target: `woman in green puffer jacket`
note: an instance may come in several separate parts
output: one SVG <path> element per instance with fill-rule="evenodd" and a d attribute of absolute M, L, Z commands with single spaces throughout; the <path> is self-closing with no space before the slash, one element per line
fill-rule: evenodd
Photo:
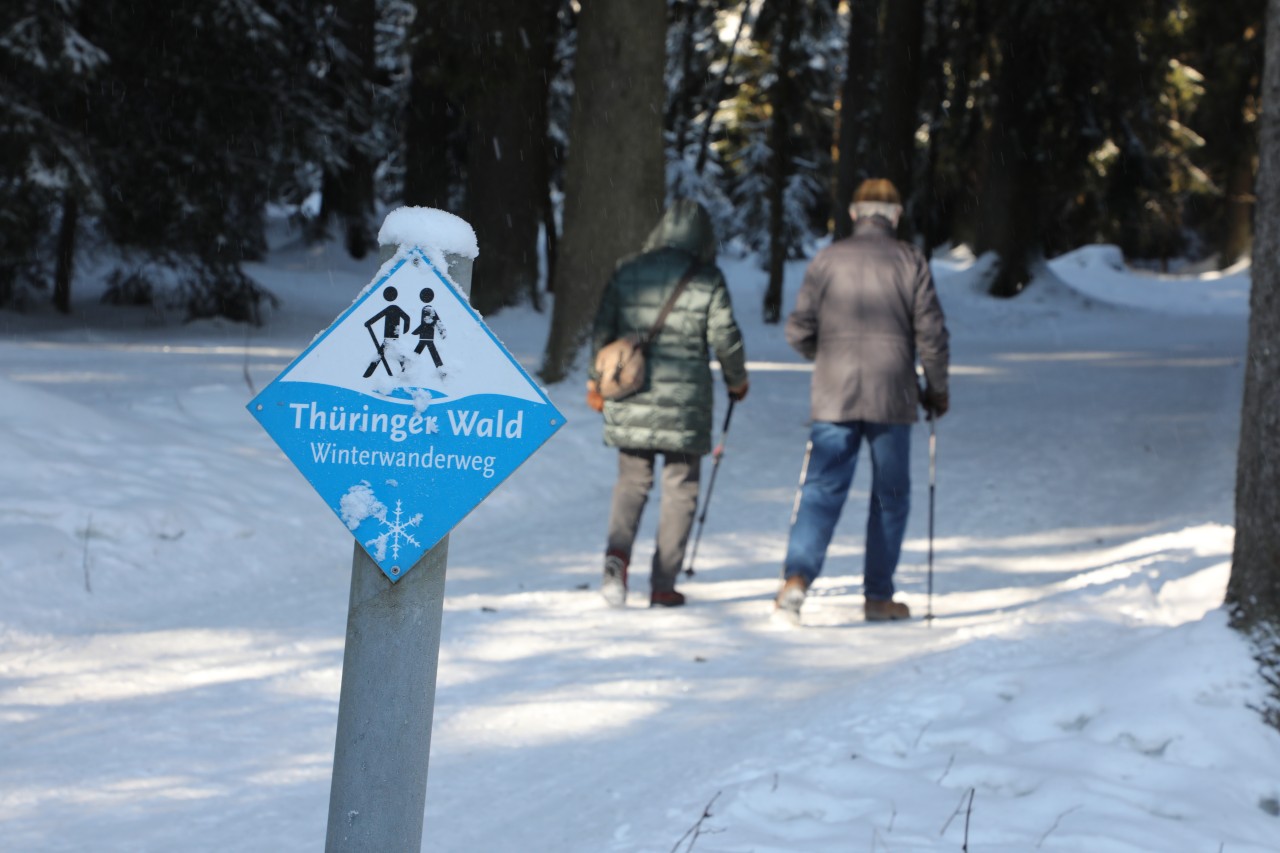
<path fill-rule="evenodd" d="M 652 562 L 650 606 L 680 606 L 685 597 L 674 589 L 697 508 L 701 457 L 711 451 L 713 388 L 708 352 L 718 359 L 730 396 L 737 401 L 746 396 L 748 383 L 742 335 L 734 317 L 723 273 L 715 264 L 716 241 L 709 215 L 699 203 L 684 199 L 669 207 L 639 253 L 620 261 L 605 290 L 593 327 L 590 365 L 602 346 L 627 334 L 647 334 L 679 281 L 688 273 L 688 281 L 647 352 L 647 377 L 640 391 L 624 399 L 605 402 L 598 397 L 594 367 L 588 383 L 588 400 L 597 411 L 604 410 L 604 444 L 619 448 L 619 469 L 609 525 L 602 593 L 611 606 L 622 606 L 626 600 L 628 567 L 641 513 L 652 487 L 657 456 L 663 456 L 660 512 L 656 547 Z"/>

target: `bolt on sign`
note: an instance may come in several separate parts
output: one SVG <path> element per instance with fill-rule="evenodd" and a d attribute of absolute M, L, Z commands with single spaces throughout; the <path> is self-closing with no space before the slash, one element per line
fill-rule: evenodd
<path fill-rule="evenodd" d="M 354 303 L 247 406 L 250 411 L 392 582 L 396 581 L 565 423 L 561 412 L 504 347 L 449 278 L 420 246 L 402 248 Z"/>

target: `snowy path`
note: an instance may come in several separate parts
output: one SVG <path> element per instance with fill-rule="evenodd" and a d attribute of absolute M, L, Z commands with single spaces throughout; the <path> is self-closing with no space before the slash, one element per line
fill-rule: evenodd
<path fill-rule="evenodd" d="M 1256 687 L 1246 655 L 1215 612 L 1227 573 L 1243 335 L 1240 317 L 1182 317 L 1098 306 L 1052 285 L 1014 305 L 972 298 L 959 276 L 942 292 L 954 337 L 953 413 L 940 423 L 934 623 L 867 625 L 861 622 L 860 557 L 868 472 L 863 468 L 801 631 L 768 620 L 806 433 L 808 377 L 773 328 L 753 322 L 755 286 L 742 274 L 736 297 L 754 365 L 750 399 L 737 411 L 685 610 L 649 612 L 643 576 L 633 606 L 609 612 L 594 591 L 614 463 L 572 379 L 551 391 L 571 423 L 453 533 L 424 846 L 425 851 L 668 851 L 715 797 L 696 851 L 957 851 L 964 827 L 955 809 L 974 790 L 972 844 L 986 851 L 1266 850 L 1280 830 L 1265 804 L 1277 802 L 1274 732 L 1236 742 L 1219 732 L 1259 725 L 1243 705 Z M 351 540 L 247 415 L 244 341 L 215 327 L 185 351 L 157 352 L 163 333 L 24 333 L 0 341 L 0 524 L 0 569 L 7 581 L 0 621 L 0 849 L 19 851 L 313 851 L 323 846 Z M 927 430 L 915 437 L 915 500 L 898 587 L 917 615 L 926 609 Z M 301 322 L 254 339 L 248 375 L 261 388 L 319 327 Z M 545 317 L 499 315 L 493 327 L 520 356 L 533 359 Z M 654 513 L 651 507 L 635 559 L 647 560 Z"/>

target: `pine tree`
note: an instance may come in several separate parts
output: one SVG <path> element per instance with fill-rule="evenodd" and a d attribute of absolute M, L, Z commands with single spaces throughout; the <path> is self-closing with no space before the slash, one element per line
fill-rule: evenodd
<path fill-rule="evenodd" d="M 872 153 L 872 170 L 876 175 L 890 179 L 900 191 L 910 214 L 913 200 L 913 188 L 917 167 L 916 134 L 922 120 L 919 112 L 923 68 L 924 0 L 896 0 L 885 4 L 885 24 L 879 52 L 881 79 L 880 119 L 876 144 Z"/>
<path fill-rule="evenodd" d="M 881 0 L 851 0 L 848 26 L 844 78 L 840 95 L 838 142 L 839 147 L 833 205 L 833 233 L 836 238 L 847 237 L 852 231 L 852 221 L 848 213 L 848 208 L 857 185 L 872 175 L 868 151 L 878 117 L 878 100 L 875 95 L 876 48 L 879 43 L 878 23 Z"/>
<path fill-rule="evenodd" d="M 778 322 L 783 312 L 782 273 L 785 260 L 799 257 L 809 249 L 813 237 L 827 230 L 830 195 L 825 189 L 832 171 L 833 118 L 837 71 L 844 48 L 836 6 L 827 0 L 766 0 L 752 27 L 750 45 L 743 53 L 744 70 L 733 106 L 734 124 L 724 140 L 725 158 L 734 178 L 730 195 L 738 209 L 732 232 L 749 248 L 760 253 L 770 276 L 762 307 L 766 322 Z"/>
<path fill-rule="evenodd" d="M 1187 45 L 1182 60 L 1197 71 L 1204 92 L 1185 119 L 1204 142 L 1192 156 L 1212 182 L 1209 193 L 1196 198 L 1196 219 L 1205 230 L 1210 251 L 1216 254 L 1221 267 L 1230 266 L 1247 253 L 1252 237 L 1254 214 L 1253 190 L 1258 153 L 1256 146 L 1260 80 L 1262 73 L 1264 0 L 1192 0 L 1184 25 Z"/>
<path fill-rule="evenodd" d="M 460 88 L 455 81 L 456 69 L 462 66 L 465 48 L 461 30 L 461 5 L 454 3 L 441 5 L 433 0 L 414 0 L 415 10 L 408 39 L 410 69 L 404 107 L 403 164 L 402 198 L 405 204 L 460 212 L 463 198 L 463 168 L 466 146 Z"/>
<path fill-rule="evenodd" d="M 546 220 L 544 209 L 549 202 L 548 102 L 558 0 L 475 0 L 462 15 L 468 48 L 460 70 L 466 144 L 465 216 L 475 228 L 481 252 L 476 264 L 471 302 L 484 315 L 527 300 L 538 306 L 539 290 L 538 236 Z"/>
<path fill-rule="evenodd" d="M 70 310 L 71 281 L 80 213 L 97 209 L 99 202 L 96 171 L 80 119 L 84 111 L 83 94 L 108 62 L 108 55 L 83 34 L 79 26 L 80 0 L 17 0 L 0 21 L 0 306 L 23 300 L 25 294 L 42 288 L 52 272 L 55 305 L 64 313 Z M 56 227 L 57 241 L 50 246 L 48 237 Z M 49 270 L 48 257 L 55 258 L 55 270 Z"/>
<path fill-rule="evenodd" d="M 111 58 L 86 108 L 86 123 L 103 202 L 100 224 L 109 240 L 173 271 L 188 316 L 221 316 L 256 322 L 269 295 L 242 273 L 240 262 L 260 256 L 264 248 L 264 212 L 276 186 L 288 186 L 301 159 L 323 160 L 325 140 L 340 149 L 347 127 L 317 92 L 315 69 L 324 67 L 316 50 L 324 39 L 307 0 L 221 0 L 215 3 L 180 0 L 165 5 L 85 6 L 85 31 Z M 135 270 L 121 270 L 122 280 L 139 273 L 144 264 L 135 264 Z"/>
<path fill-rule="evenodd" d="M 557 12 L 551 65 L 548 71 L 549 83 L 547 114 L 548 177 L 547 200 L 543 210 L 544 220 L 543 228 L 546 256 L 546 284 L 548 292 L 553 292 L 557 275 L 562 201 L 564 196 L 564 165 L 568 142 L 572 110 L 574 69 L 577 49 L 577 4 L 572 0 L 560 0 Z"/>
<path fill-rule="evenodd" d="M 725 170 L 712 143 L 713 134 L 724 131 L 719 113 L 731 86 L 735 58 L 749 12 L 750 2 L 709 2 L 705 0 L 670 0 L 671 22 L 668 29 L 667 104 L 665 115 L 667 199 L 690 198 L 705 206 L 719 235 L 728 235 L 732 229 L 733 205 L 726 191 Z"/>
<path fill-rule="evenodd" d="M 991 76 L 991 85 L 981 93 L 983 118 L 969 148 L 957 157 L 973 174 L 969 186 L 977 199 L 975 249 L 995 252 L 1001 261 L 990 288 L 995 296 L 1016 296 L 1031 279 L 1031 264 L 1043 253 L 1075 243 L 1079 235 L 1098 225 L 1099 212 L 1080 207 L 1091 175 L 1103 163 L 1097 158 L 1112 147 L 1128 159 L 1106 175 L 1105 184 L 1136 177 L 1139 189 L 1159 184 L 1163 175 L 1150 153 L 1154 113 L 1145 106 L 1164 57 L 1152 55 L 1148 36 L 1155 2 L 1119 4 L 1105 0 L 1072 1 L 1015 0 L 994 6 L 978 67 Z"/>
<path fill-rule="evenodd" d="M 318 224 L 322 231 L 334 220 L 338 221 L 347 251 L 355 260 L 365 257 L 375 242 L 373 233 L 375 152 L 372 140 L 375 104 L 377 0 L 337 0 L 332 4 L 334 37 L 326 41 L 325 90 L 334 114 L 341 116 L 346 126 L 343 141 L 335 145 L 336 156 L 324 163 Z"/>

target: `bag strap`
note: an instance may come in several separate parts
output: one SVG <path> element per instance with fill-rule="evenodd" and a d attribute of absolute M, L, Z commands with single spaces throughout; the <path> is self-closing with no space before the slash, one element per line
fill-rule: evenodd
<path fill-rule="evenodd" d="M 659 333 L 676 301 L 696 272 L 698 261 L 694 260 L 687 269 L 664 304 L 657 318 L 651 328 L 641 340 L 641 345 L 647 349 L 649 345 Z"/>

